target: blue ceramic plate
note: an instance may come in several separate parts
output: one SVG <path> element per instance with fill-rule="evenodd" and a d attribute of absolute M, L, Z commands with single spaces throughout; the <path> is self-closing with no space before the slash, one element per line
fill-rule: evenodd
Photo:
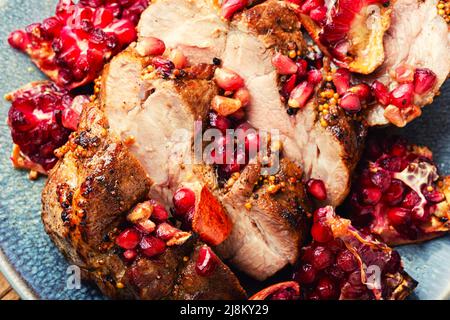
<path fill-rule="evenodd" d="M 9 130 L 5 122 L 9 106 L 6 101 L 0 99 L 0 267 L 0 271 L 4 274 L 21 297 L 27 299 L 103 299 L 102 295 L 94 288 L 83 284 L 80 289 L 68 289 L 66 285 L 68 276 L 67 271 L 68 264 L 52 243 L 44 231 L 40 217 L 40 193 L 44 183 L 44 178 L 32 183 L 24 172 L 13 170 L 9 161 L 11 146 Z M 6 40 L 9 32 L 52 15 L 57 0 L 0 0 L 0 89 L 1 96 L 29 82 L 43 77 L 25 56 L 9 48 Z M 406 246 L 399 249 L 405 260 L 405 268 L 420 283 L 413 298 L 424 299 L 450 299 L 450 237 L 443 238 L 420 245 Z M 450 102 L 450 81 L 442 90 L 442 94 L 433 105 L 425 109 L 424 115 L 402 132 L 414 142 L 426 144 L 431 147 L 442 172 L 450 175 L 450 117 L 450 111 L 447 106 Z"/>

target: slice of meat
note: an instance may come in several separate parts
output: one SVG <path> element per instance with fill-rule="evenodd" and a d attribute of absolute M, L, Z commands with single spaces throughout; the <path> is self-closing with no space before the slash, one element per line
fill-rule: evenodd
<path fill-rule="evenodd" d="M 210 259 L 214 259 L 210 262 L 212 265 L 206 275 L 199 274 L 197 270 L 197 266 L 200 262 L 200 251 L 208 248 L 207 246 L 197 243 L 193 252 L 189 259 L 183 265 L 183 269 L 174 289 L 173 298 L 177 300 L 207 300 L 224 299 L 241 300 L 246 298 L 246 293 L 241 287 L 237 279 L 225 264 L 218 259 L 215 255 Z"/>
<path fill-rule="evenodd" d="M 431 103 L 434 97 L 450 72 L 450 38 L 446 22 L 437 12 L 437 0 L 398 0 L 393 3 L 393 8 L 391 26 L 384 38 L 384 43 L 386 54 L 386 58 L 382 66 L 373 74 L 362 80 L 369 82 L 377 80 L 383 83 L 391 90 L 397 86 L 393 75 L 398 67 L 407 66 L 414 68 L 425 68 L 431 70 L 436 76 L 436 81 L 428 92 L 414 95 L 413 104 L 419 108 Z M 368 111 L 367 120 L 371 126 L 388 124 L 391 120 L 386 116 L 388 109 L 379 104 Z M 421 114 L 420 109 L 413 110 L 402 109 L 400 120 L 395 125 L 402 126 Z"/>
<path fill-rule="evenodd" d="M 147 194 L 152 181 L 146 177 L 144 169 L 117 137 L 109 133 L 107 121 L 94 105 L 87 106 L 80 124 L 79 131 L 71 135 L 69 142 L 58 150 L 59 156 L 63 157 L 51 172 L 42 194 L 42 217 L 45 228 L 57 245 L 69 259 L 80 265 L 85 265 L 90 254 L 90 247 L 98 246 L 108 231 L 119 224 L 122 219 L 122 213 L 128 210 L 138 201 L 144 198 Z"/>
<path fill-rule="evenodd" d="M 226 241 L 218 247 L 218 253 L 238 268 L 259 280 L 263 280 L 274 274 L 288 264 L 293 264 L 297 259 L 300 246 L 304 239 L 306 212 L 310 211 L 302 182 L 302 171 L 294 163 L 283 159 L 280 164 L 279 172 L 272 176 L 262 176 L 260 164 L 251 164 L 246 167 L 230 191 L 221 199 L 233 223 L 232 233 Z"/>
<path fill-rule="evenodd" d="M 151 36 L 161 39 L 165 42 L 166 46 L 174 49 L 179 48 L 189 57 L 189 61 L 194 64 L 199 63 L 211 63 L 214 57 L 218 57 L 225 47 L 227 28 L 226 22 L 220 18 L 219 13 L 220 8 L 211 0 L 197 0 L 193 1 L 179 0 L 160 0 L 151 4 L 149 8 L 142 14 L 138 27 L 139 33 L 139 42 L 142 38 Z"/>
<path fill-rule="evenodd" d="M 131 140 L 129 147 L 131 151 L 141 163 L 154 182 L 150 195 L 167 205 L 171 202 L 172 195 L 182 182 L 196 181 L 196 177 L 193 173 L 194 162 L 192 150 L 194 139 L 194 128 L 196 120 L 201 124 L 209 109 L 210 101 L 217 91 L 215 84 L 211 80 L 197 79 L 189 79 L 169 80 L 159 78 L 144 80 L 145 67 L 150 63 L 149 58 L 141 58 L 135 54 L 133 47 L 113 59 L 102 76 L 101 95 L 102 104 L 112 129 L 124 140 Z"/>
<path fill-rule="evenodd" d="M 222 57 L 224 66 L 233 69 L 240 70 L 240 74 L 244 79 L 252 97 L 252 105 L 246 109 L 249 121 L 255 128 L 267 131 L 278 130 L 283 147 L 283 155 L 301 165 L 307 178 L 320 179 L 324 181 L 328 192 L 328 203 L 335 205 L 340 204 L 348 192 L 350 181 L 350 175 L 359 157 L 359 152 L 362 140 L 358 135 L 364 135 L 364 130 L 360 131 L 359 125 L 339 114 L 330 126 L 323 127 L 319 120 L 314 100 L 293 116 L 289 116 L 284 105 L 280 99 L 279 88 L 277 80 L 278 76 L 271 60 L 275 50 L 284 51 L 288 42 L 294 42 L 301 51 L 305 47 L 300 29 L 300 23 L 293 8 L 289 4 L 279 1 L 267 1 L 243 12 L 244 13 L 235 15 L 227 40 L 226 48 Z"/>
<path fill-rule="evenodd" d="M 210 298 L 219 299 L 244 298 L 245 294 L 237 279 L 226 266 L 221 263 L 213 278 L 208 280 L 197 278 L 185 270 L 184 257 L 193 255 L 193 249 L 203 244 L 192 236 L 184 242 L 168 244 L 163 253 L 150 259 L 144 256 L 147 252 L 138 255 L 133 262 L 125 262 L 125 253 L 115 242 L 129 212 L 137 203 L 146 198 L 152 182 L 147 176 L 145 170 L 115 134 L 110 130 L 106 118 L 95 102 L 86 107 L 82 114 L 79 130 L 71 136 L 69 142 L 57 151 L 61 159 L 50 173 L 49 178 L 42 195 L 42 217 L 46 231 L 70 262 L 80 267 L 84 278 L 94 281 L 103 293 L 113 298 L 161 299 L 175 297 L 174 289 L 175 283 L 185 283 L 185 291 L 201 288 L 205 294 L 204 299 L 211 292 Z M 194 295 L 185 295 L 185 299 L 195 299 Z"/>

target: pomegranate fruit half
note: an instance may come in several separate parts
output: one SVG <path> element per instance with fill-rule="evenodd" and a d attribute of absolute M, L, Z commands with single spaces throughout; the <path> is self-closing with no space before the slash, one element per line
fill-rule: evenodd
<path fill-rule="evenodd" d="M 367 235 L 354 228 L 349 220 L 338 217 L 331 206 L 316 210 L 314 214 L 314 222 L 313 227 L 316 231 L 313 235 L 313 242 L 303 249 L 299 265 L 292 278 L 301 285 L 301 298 L 309 300 L 344 300 L 348 299 L 369 300 L 377 300 L 386 299 L 399 300 L 404 299 L 410 294 L 417 284 L 403 269 L 399 254 L 384 244 L 378 241 L 371 235 Z"/>
<path fill-rule="evenodd" d="M 45 174 L 50 169 L 54 166 L 57 161 L 54 151 L 67 142 L 70 133 L 77 128 L 83 104 L 89 101 L 87 96 L 80 96 L 74 97 L 65 89 L 58 86 L 54 83 L 50 81 L 41 81 L 37 82 L 33 82 L 23 87 L 8 95 L 7 98 L 12 103 L 8 115 L 8 124 L 10 128 L 13 142 L 20 150 L 20 156 L 26 160 L 24 163 L 28 163 L 27 169 L 32 169 Z"/>
<path fill-rule="evenodd" d="M 57 5 L 55 15 L 46 19 L 41 23 L 34 23 L 21 30 L 13 31 L 8 38 L 9 44 L 13 47 L 28 54 L 34 63 L 50 78 L 60 86 L 70 89 L 89 83 L 95 79 L 105 63 L 114 55 L 127 45 L 136 39 L 137 34 L 135 28 L 141 13 L 149 4 L 149 0 L 136 0 L 122 1 L 118 0 L 104 1 L 90 1 L 86 0 L 75 3 L 71 0 L 60 0 Z"/>
<path fill-rule="evenodd" d="M 403 139 L 399 137 L 382 138 L 377 136 L 373 136 L 368 139 L 365 154 L 356 173 L 357 177 L 354 181 L 351 192 L 346 202 L 345 208 L 355 226 L 361 229 L 371 233 L 390 245 L 394 245 L 424 241 L 447 233 L 450 229 L 450 211 L 449 207 L 450 195 L 450 177 L 440 178 L 432 159 L 432 152 L 427 148 L 409 144 Z"/>
<path fill-rule="evenodd" d="M 347 68 L 351 71 L 363 74 L 370 74 L 379 66 L 384 62 L 384 56 L 383 37 L 390 24 L 390 13 L 389 2 L 384 0 L 339 0 L 337 1 L 328 1 L 325 5 L 323 1 L 314 1 L 313 9 L 309 6 L 305 10 L 304 6 L 300 6 L 302 24 L 324 53 L 332 58 L 337 65 Z M 325 7 L 328 16 L 317 20 L 317 11 L 321 12 L 325 11 L 322 7 Z"/>

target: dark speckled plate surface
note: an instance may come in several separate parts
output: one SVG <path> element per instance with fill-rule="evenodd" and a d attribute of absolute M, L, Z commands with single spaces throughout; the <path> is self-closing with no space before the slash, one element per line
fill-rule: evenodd
<path fill-rule="evenodd" d="M 26 173 L 12 169 L 9 160 L 11 145 L 9 130 L 4 120 L 9 107 L 7 101 L 1 100 L 0 105 L 0 262 L 0 271 L 4 273 L 16 291 L 25 299 L 101 299 L 102 297 L 96 289 L 84 284 L 78 289 L 67 289 L 67 263 L 45 233 L 40 218 L 40 194 L 44 179 L 33 182 L 29 181 Z M 42 76 L 25 56 L 10 49 L 6 41 L 9 32 L 40 20 L 52 14 L 56 0 L 0 0 L 0 96 Z M 400 248 L 405 261 L 405 269 L 420 282 L 413 298 L 426 299 L 450 299 L 450 236 L 420 245 L 407 246 Z M 430 146 L 435 153 L 435 158 L 442 172 L 450 175 L 450 107 L 450 81 L 442 90 L 442 94 L 433 105 L 425 109 L 422 117 L 402 131 L 412 141 Z"/>

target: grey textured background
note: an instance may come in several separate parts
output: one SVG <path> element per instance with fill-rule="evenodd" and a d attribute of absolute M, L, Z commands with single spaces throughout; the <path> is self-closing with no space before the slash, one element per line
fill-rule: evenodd
<path fill-rule="evenodd" d="M 33 293 L 44 299 L 91 299 L 102 298 L 93 287 L 84 285 L 78 290 L 66 290 L 66 273 L 67 263 L 53 245 L 45 233 L 40 218 L 40 192 L 45 179 L 34 182 L 29 181 L 26 173 L 13 170 L 9 161 L 11 142 L 8 128 L 4 121 L 9 107 L 8 103 L 1 98 L 0 106 L 0 268 L 11 281 L 16 290 L 26 298 L 32 298 Z M 56 0 L 0 0 L 0 96 L 42 76 L 26 57 L 9 48 L 6 40 L 9 32 L 37 21 L 52 14 Z M 421 245 L 402 247 L 400 251 L 404 257 L 406 270 L 420 282 L 415 297 L 423 299 L 440 299 L 448 297 L 450 290 L 450 238 L 447 237 Z M 450 82 L 442 90 L 442 94 L 433 105 L 424 109 L 424 115 L 400 132 L 410 138 L 413 142 L 425 144 L 431 147 L 435 154 L 435 158 L 443 173 L 450 174 L 449 120 Z M 25 283 L 30 290 L 21 284 Z"/>

